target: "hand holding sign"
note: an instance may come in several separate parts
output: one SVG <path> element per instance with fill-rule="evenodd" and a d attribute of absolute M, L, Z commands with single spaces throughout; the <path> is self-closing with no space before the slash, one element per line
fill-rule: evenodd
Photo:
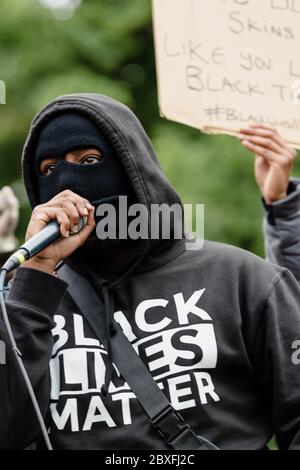
<path fill-rule="evenodd" d="M 267 126 L 254 125 L 246 129 L 241 129 L 239 138 L 244 147 L 253 152 L 256 156 L 255 165 L 255 174 L 257 183 L 267 204 L 270 204 L 286 197 L 288 188 L 290 175 L 294 165 L 297 154 L 295 150 L 288 146 L 284 139 L 278 133 L 275 129 Z"/>

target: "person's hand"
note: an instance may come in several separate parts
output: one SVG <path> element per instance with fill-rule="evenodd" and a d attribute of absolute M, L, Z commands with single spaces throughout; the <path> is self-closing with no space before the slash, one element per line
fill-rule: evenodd
<path fill-rule="evenodd" d="M 14 235 L 15 230 L 18 223 L 19 217 L 19 204 L 18 200 L 9 186 L 4 186 L 0 191 L 0 253 L 7 253 L 11 252 L 16 249 L 17 240 Z"/>
<path fill-rule="evenodd" d="M 18 223 L 19 207 L 18 199 L 15 196 L 12 190 L 9 186 L 4 186 L 0 191 L 0 237 L 7 237 L 13 234 Z"/>
<path fill-rule="evenodd" d="M 289 183 L 289 179 L 294 165 L 297 154 L 296 150 L 289 146 L 274 128 L 268 126 L 258 125 L 253 125 L 248 128 L 240 130 L 239 138 L 243 146 L 255 154 L 255 173 L 256 181 L 263 196 L 267 204 L 270 204 L 286 197 Z"/>
<path fill-rule="evenodd" d="M 83 198 L 69 190 L 65 190 L 46 203 L 36 206 L 33 211 L 27 230 L 25 237 L 26 241 L 39 232 L 52 220 L 57 220 L 60 225 L 60 229 L 62 238 L 51 245 L 23 264 L 24 267 L 30 267 L 52 274 L 57 264 L 70 255 L 78 248 L 83 245 L 95 227 L 94 208 L 87 199 Z M 84 228 L 78 233 L 78 224 L 81 217 L 86 217 L 87 222 Z"/>

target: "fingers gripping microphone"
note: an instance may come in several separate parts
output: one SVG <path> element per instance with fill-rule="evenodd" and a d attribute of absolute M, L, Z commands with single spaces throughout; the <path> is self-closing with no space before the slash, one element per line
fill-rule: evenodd
<path fill-rule="evenodd" d="M 20 247 L 16 252 L 11 255 L 2 268 L 3 272 L 4 270 L 8 273 L 12 271 L 47 247 L 52 243 L 60 239 L 61 237 L 60 227 L 59 223 L 55 219 L 46 225 L 42 230 L 31 238 Z M 87 217 L 80 217 L 78 224 L 78 233 L 84 228 L 87 222 Z M 71 236 L 72 235 L 76 234 L 71 232 Z"/>

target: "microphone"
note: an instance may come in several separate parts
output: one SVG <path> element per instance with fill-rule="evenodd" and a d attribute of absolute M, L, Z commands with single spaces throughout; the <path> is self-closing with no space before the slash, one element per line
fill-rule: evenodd
<path fill-rule="evenodd" d="M 52 243 L 60 239 L 61 238 L 60 227 L 59 223 L 55 220 L 53 220 L 46 225 L 41 231 L 36 234 L 21 246 L 16 252 L 11 255 L 2 268 L 2 270 L 8 273 L 12 271 L 47 247 Z M 87 217 L 86 216 L 79 218 L 78 227 L 78 233 L 84 228 L 87 222 Z M 71 236 L 72 235 L 76 234 L 71 232 Z"/>

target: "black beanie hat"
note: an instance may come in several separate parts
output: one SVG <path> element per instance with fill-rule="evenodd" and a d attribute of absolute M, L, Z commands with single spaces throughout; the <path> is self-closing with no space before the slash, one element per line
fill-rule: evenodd
<path fill-rule="evenodd" d="M 84 115 L 74 112 L 66 112 L 55 117 L 45 124 L 39 135 L 35 153 L 36 170 L 39 170 L 40 163 L 44 158 L 61 157 L 75 148 L 96 148 L 105 152 L 108 143 L 100 131 L 92 121 Z"/>
<path fill-rule="evenodd" d="M 40 131 L 35 150 L 35 170 L 39 191 L 40 204 L 46 202 L 65 189 L 69 189 L 91 201 L 99 200 L 118 195 L 127 195 L 133 197 L 133 190 L 128 177 L 122 165 L 111 144 L 93 122 L 86 116 L 77 112 L 65 112 L 54 117 L 45 124 Z M 99 163 L 94 165 L 83 165 L 70 163 L 63 160 L 63 155 L 77 148 L 95 148 L 101 151 L 101 159 Z M 40 165 L 43 159 L 54 157 L 59 159 L 55 168 L 50 175 L 46 176 L 41 174 Z"/>

